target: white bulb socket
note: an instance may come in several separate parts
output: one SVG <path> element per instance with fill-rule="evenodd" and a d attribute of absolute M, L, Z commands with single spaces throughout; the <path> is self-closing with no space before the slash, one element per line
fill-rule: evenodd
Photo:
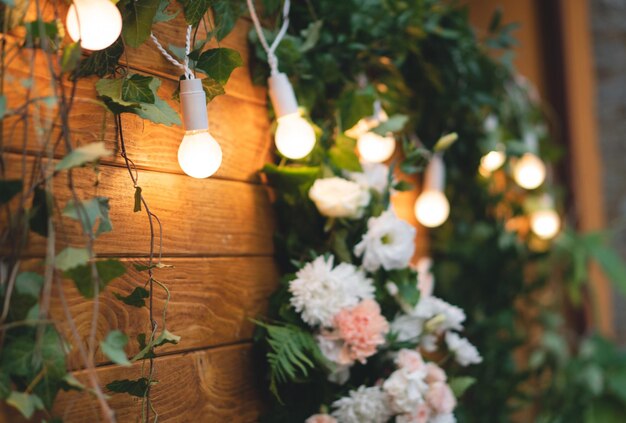
<path fill-rule="evenodd" d="M 201 79 L 186 79 L 180 81 L 180 101 L 184 127 L 186 131 L 190 131 L 205 130 L 209 128 L 206 100 L 206 95 L 203 88 Z"/>
<path fill-rule="evenodd" d="M 276 73 L 271 75 L 268 79 L 269 95 L 277 118 L 293 114 L 298 112 L 298 104 L 294 90 L 286 74 L 284 73 Z"/>

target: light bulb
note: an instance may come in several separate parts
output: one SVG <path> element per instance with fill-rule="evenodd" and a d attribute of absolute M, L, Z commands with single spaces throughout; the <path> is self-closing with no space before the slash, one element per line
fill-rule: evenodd
<path fill-rule="evenodd" d="M 117 40 L 121 33 L 122 27 L 122 17 L 117 7 L 109 0 L 74 0 L 67 13 L 66 22 L 67 31 L 73 41 L 77 42 L 80 40 L 82 48 L 93 51 L 105 49 L 110 46 Z"/>
<path fill-rule="evenodd" d="M 184 136 L 178 150 L 178 158 L 179 164 L 183 171 L 188 175 L 195 178 L 206 178 L 214 174 L 220 167 L 222 160 L 222 151 L 219 145 L 206 129 L 203 131 L 187 131 Z"/>
<path fill-rule="evenodd" d="M 448 200 L 442 192 L 437 190 L 426 190 L 420 194 L 415 204 L 415 215 L 418 221 L 423 225 L 430 228 L 438 227 L 446 221 L 449 215 L 450 207 Z"/>
<path fill-rule="evenodd" d="M 275 135 L 275 143 L 278 150 L 282 155 L 290 159 L 300 159 L 308 155 L 312 150 L 315 144 L 316 140 L 315 132 L 310 123 L 300 116 L 299 112 L 295 112 L 278 118 L 278 123 Z"/>
<path fill-rule="evenodd" d="M 384 136 L 379 135 L 373 132 L 366 132 L 358 137 L 357 146 L 359 153 L 362 159 L 368 162 L 375 163 L 381 163 L 389 159 L 393 154 L 395 150 L 396 142 L 393 136 L 390 135 Z"/>
<path fill-rule="evenodd" d="M 551 209 L 547 209 L 545 210 L 540 210 L 536 211 L 531 214 L 531 230 L 540 238 L 546 240 L 553 238 L 558 232 L 560 228 L 560 218 L 557 212 Z"/>
<path fill-rule="evenodd" d="M 492 150 L 481 158 L 480 163 L 481 170 L 484 171 L 480 173 L 490 173 L 496 170 L 502 166 L 506 160 L 506 156 L 504 152 L 499 150 Z"/>
<path fill-rule="evenodd" d="M 545 165 L 542 160 L 532 153 L 525 153 L 515 164 L 513 171 L 514 178 L 518 185 L 526 189 L 531 190 L 540 186 L 545 179 L 546 173 Z"/>

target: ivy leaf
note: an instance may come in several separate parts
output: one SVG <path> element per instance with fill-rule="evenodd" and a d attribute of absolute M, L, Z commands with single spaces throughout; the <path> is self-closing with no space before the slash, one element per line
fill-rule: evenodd
<path fill-rule="evenodd" d="M 159 6 L 157 11 L 155 15 L 153 23 L 166 22 L 170 21 L 176 17 L 180 13 L 180 9 L 175 12 L 170 12 L 166 9 L 170 6 L 170 0 L 160 0 Z"/>
<path fill-rule="evenodd" d="M 81 248 L 67 247 L 58 254 L 55 259 L 55 267 L 60 270 L 65 271 L 78 266 L 86 264 L 90 260 L 90 255 L 87 249 Z"/>
<path fill-rule="evenodd" d="M 214 79 L 210 77 L 202 78 L 202 83 L 203 89 L 206 95 L 207 103 L 211 101 L 216 97 L 225 94 L 224 86 Z"/>
<path fill-rule="evenodd" d="M 7 109 L 6 106 L 7 103 L 6 98 L 4 95 L 0 95 L 0 119 L 3 119 L 6 114 Z"/>
<path fill-rule="evenodd" d="M 23 184 L 21 180 L 0 180 L 0 205 L 6 204 L 16 195 L 22 191 Z"/>
<path fill-rule="evenodd" d="M 212 0 L 179 0 L 183 7 L 184 12 L 186 20 L 188 24 L 196 27 L 203 17 L 207 12 L 211 4 Z"/>
<path fill-rule="evenodd" d="M 123 379 L 125 380 L 115 380 L 105 386 L 109 391 L 117 393 L 124 393 L 141 398 L 145 396 L 149 383 L 147 378 L 140 378 L 136 380 Z M 155 384 L 154 380 L 151 384 Z"/>
<path fill-rule="evenodd" d="M 130 295 L 124 296 L 118 293 L 114 293 L 114 296 L 119 300 L 128 305 L 140 308 L 145 306 L 145 299 L 149 297 L 149 292 L 144 288 L 140 287 L 136 287 Z"/>
<path fill-rule="evenodd" d="M 393 189 L 400 192 L 409 191 L 413 189 L 413 185 L 410 183 L 406 181 L 398 181 L 393 185 Z"/>
<path fill-rule="evenodd" d="M 24 393 L 22 392 L 12 391 L 8 398 L 6 399 L 6 403 L 17 409 L 26 419 L 30 419 L 33 415 L 36 410 L 44 410 L 44 405 L 40 398 L 37 395 Z"/>
<path fill-rule="evenodd" d="M 105 355 L 115 363 L 124 366 L 130 366 L 131 364 L 126 355 L 124 349 L 128 342 L 128 338 L 125 334 L 118 330 L 114 330 L 109 332 L 104 341 L 100 342 L 101 349 Z"/>
<path fill-rule="evenodd" d="M 124 101 L 131 103 L 148 103 L 153 104 L 155 101 L 155 92 L 151 89 L 150 85 L 154 78 L 137 74 L 132 75 L 123 79 L 121 90 L 121 96 Z"/>
<path fill-rule="evenodd" d="M 83 391 L 86 389 L 84 384 L 77 379 L 73 374 L 69 373 L 61 380 L 61 388 L 66 391 L 73 390 L 79 391 Z"/>
<path fill-rule="evenodd" d="M 196 64 L 197 69 L 211 77 L 223 85 L 227 82 L 231 74 L 234 69 L 243 65 L 243 61 L 239 52 L 233 49 L 225 48 L 216 48 L 207 50 L 200 55 Z"/>
<path fill-rule="evenodd" d="M 348 130 L 358 123 L 359 120 L 366 117 L 372 116 L 374 112 L 373 106 L 376 99 L 375 91 L 372 86 L 367 86 L 366 88 L 348 91 L 339 98 L 339 112 L 342 132 Z"/>
<path fill-rule="evenodd" d="M 61 68 L 62 72 L 70 72 L 75 70 L 79 62 L 81 55 L 81 48 L 79 43 L 75 42 L 74 43 L 68 44 L 63 50 L 61 61 Z"/>
<path fill-rule="evenodd" d="M 323 20 L 319 20 L 309 24 L 307 28 L 301 31 L 301 34 L 304 39 L 304 41 L 299 48 L 300 52 L 304 53 L 312 49 L 316 45 L 319 40 L 320 36 L 320 32 L 323 25 Z"/>
<path fill-rule="evenodd" d="M 96 90 L 99 96 L 103 98 L 111 111 L 115 113 L 129 112 L 133 112 L 133 108 L 139 107 L 139 103 L 135 102 L 125 101 L 122 96 L 123 79 L 119 78 L 117 79 L 100 79 L 96 84 Z"/>
<path fill-rule="evenodd" d="M 453 392 L 456 398 L 460 398 L 464 393 L 468 389 L 476 382 L 476 379 L 472 377 L 455 377 L 450 380 L 449 385 Z"/>
<path fill-rule="evenodd" d="M 142 103 L 135 113 L 143 118 L 158 124 L 162 124 L 168 126 L 177 125 L 181 125 L 180 116 L 175 110 L 170 107 L 168 103 L 161 98 L 157 97 L 154 104 Z"/>
<path fill-rule="evenodd" d="M 65 277 L 73 280 L 79 292 L 86 298 L 93 298 L 95 294 L 91 271 L 91 266 L 89 264 L 76 267 L 64 272 Z M 96 267 L 99 278 L 99 292 L 101 293 L 111 281 L 125 274 L 126 270 L 124 266 L 119 260 L 113 259 L 109 259 L 96 262 Z"/>
<path fill-rule="evenodd" d="M 44 39 L 48 47 L 54 46 L 56 40 L 59 35 L 59 23 L 56 21 L 45 22 L 41 20 L 36 20 L 34 21 L 24 23 L 26 31 L 25 41 L 25 47 L 30 48 L 43 48 L 44 44 Z"/>
<path fill-rule="evenodd" d="M 9 343 L 5 344 L 3 349 L 1 366 L 11 374 L 28 378 L 33 378 L 45 366 L 47 377 L 61 379 L 66 374 L 65 359 L 65 355 L 67 351 L 67 347 L 53 326 L 47 326 L 44 332 L 40 349 L 36 352 L 35 337 L 30 333 L 25 333 L 13 339 Z"/>
<path fill-rule="evenodd" d="M 112 231 L 112 226 L 109 215 L 110 206 L 109 205 L 109 199 L 105 197 L 96 197 L 89 200 L 81 201 L 79 206 L 75 203 L 73 199 L 69 200 L 63 211 L 63 216 L 80 221 L 86 231 L 91 231 L 97 220 L 99 219 L 99 224 L 95 233 L 96 237 L 103 233 Z"/>
<path fill-rule="evenodd" d="M 126 13 L 124 13 L 122 35 L 126 44 L 135 48 L 139 47 L 149 37 L 152 27 L 153 22 L 160 5 L 160 0 L 130 0 L 126 6 Z"/>
<path fill-rule="evenodd" d="M 102 158 L 111 156 L 112 152 L 105 148 L 104 142 L 94 142 L 78 147 L 68 154 L 60 161 L 56 165 L 54 170 L 58 171 L 82 166 L 86 164 L 93 162 Z"/>
<path fill-rule="evenodd" d="M 215 0 L 213 3 L 214 17 L 216 29 L 214 31 L 217 40 L 220 41 L 224 38 L 231 32 L 240 16 L 242 15 L 243 11 L 242 3 L 230 0 Z"/>
<path fill-rule="evenodd" d="M 164 329 L 159 336 L 154 342 L 154 347 L 158 347 L 163 345 L 167 343 L 176 344 L 178 344 L 181 338 L 180 336 L 175 335 L 167 330 L 168 329 Z"/>
<path fill-rule="evenodd" d="M 381 123 L 376 127 L 372 129 L 372 132 L 385 137 L 388 133 L 393 133 L 402 131 L 409 119 L 407 115 L 398 114 L 392 116 L 387 120 Z"/>
<path fill-rule="evenodd" d="M 139 348 L 139 352 L 134 358 L 133 356 L 133 361 L 137 359 L 142 359 L 152 358 L 156 357 L 152 348 L 149 347 L 146 341 L 147 336 L 144 332 L 140 334 L 138 334 L 136 338 L 138 343 Z"/>
<path fill-rule="evenodd" d="M 52 212 L 53 202 L 52 194 L 46 190 L 44 186 L 37 186 L 34 190 L 29 221 L 30 229 L 34 232 L 42 236 L 47 237 L 48 235 L 48 221 Z"/>
<path fill-rule="evenodd" d="M 15 286 L 16 292 L 19 294 L 26 295 L 36 299 L 38 299 L 42 288 L 44 283 L 44 280 L 42 276 L 36 273 L 32 272 L 22 272 L 16 277 Z"/>
<path fill-rule="evenodd" d="M 4 400 L 10 395 L 11 391 L 11 380 L 8 372 L 1 368 L 0 369 L 0 400 Z"/>
<path fill-rule="evenodd" d="M 100 77 L 114 73 L 118 65 L 120 59 L 124 51 L 124 45 L 120 37 L 118 40 L 110 46 L 105 49 L 91 53 L 88 57 L 81 60 L 72 75 L 70 79 L 75 80 L 92 75 L 96 75 Z"/>
<path fill-rule="evenodd" d="M 141 212 L 141 207 L 142 201 L 141 203 L 142 195 L 142 189 L 139 185 L 135 188 L 134 201 L 134 205 L 133 212 Z"/>
<path fill-rule="evenodd" d="M 335 145 L 330 148 L 329 153 L 329 158 L 334 165 L 341 169 L 354 172 L 361 172 L 362 168 L 355 151 L 356 144 L 355 140 L 343 134 L 339 134 L 335 141 Z"/>

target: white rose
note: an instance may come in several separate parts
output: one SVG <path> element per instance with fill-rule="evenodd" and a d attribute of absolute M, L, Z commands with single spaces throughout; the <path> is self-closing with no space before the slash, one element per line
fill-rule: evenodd
<path fill-rule="evenodd" d="M 351 180 L 358 183 L 363 187 L 368 189 L 372 189 L 382 194 L 387 189 L 389 173 L 389 167 L 383 164 L 379 163 L 361 162 L 361 165 L 363 172 L 345 172 L 345 175 Z"/>
<path fill-rule="evenodd" d="M 357 218 L 362 216 L 363 210 L 370 202 L 370 192 L 357 183 L 338 177 L 331 177 L 333 178 L 317 179 L 309 191 L 309 197 L 315 204 L 321 214 L 328 217 L 338 217 Z"/>

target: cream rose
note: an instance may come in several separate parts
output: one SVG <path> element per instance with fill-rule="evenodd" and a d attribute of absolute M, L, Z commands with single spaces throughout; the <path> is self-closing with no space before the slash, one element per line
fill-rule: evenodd
<path fill-rule="evenodd" d="M 340 218 L 344 217 L 349 218 L 357 218 L 362 216 L 363 210 L 370 202 L 370 192 L 357 183 L 338 177 L 330 177 L 332 178 L 317 179 L 309 191 L 309 197 L 315 204 L 320 213 L 325 216 Z"/>

